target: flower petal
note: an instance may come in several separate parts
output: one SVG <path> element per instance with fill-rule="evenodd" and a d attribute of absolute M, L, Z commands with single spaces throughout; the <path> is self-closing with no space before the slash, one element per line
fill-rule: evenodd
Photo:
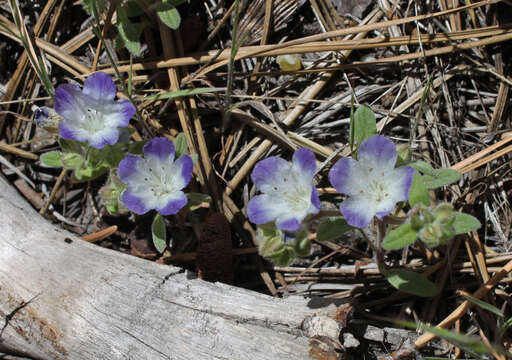
<path fill-rule="evenodd" d="M 91 75 L 85 80 L 83 89 L 83 93 L 97 100 L 111 101 L 115 98 L 116 92 L 116 88 L 111 76 L 103 72 L 98 72 Z"/>
<path fill-rule="evenodd" d="M 82 96 L 82 92 L 78 86 L 70 84 L 63 84 L 58 87 L 55 92 L 54 98 L 55 100 L 55 104 L 54 108 L 57 113 L 65 119 L 72 120 L 80 120 L 79 116 L 82 114 L 82 110 L 76 100 Z"/>
<path fill-rule="evenodd" d="M 341 205 L 340 208 L 342 214 L 345 218 L 348 224 L 354 227 L 363 228 L 367 226 L 373 217 L 376 213 L 375 209 L 372 206 L 372 201 L 366 201 L 365 197 L 356 195 L 344 200 Z"/>
<path fill-rule="evenodd" d="M 91 147 L 98 148 L 103 148 L 107 144 L 112 145 L 118 142 L 119 135 L 119 131 L 115 128 L 106 128 L 101 131 L 96 133 L 89 137 L 88 142 Z"/>
<path fill-rule="evenodd" d="M 107 126 L 118 127 L 127 127 L 131 118 L 132 118 L 136 111 L 135 107 L 129 100 L 125 99 L 121 99 L 116 102 L 109 105 L 112 108 L 111 113 L 106 116 L 105 121 Z"/>
<path fill-rule="evenodd" d="M 343 194 L 352 195 L 359 194 L 362 187 L 362 183 L 368 177 L 361 177 L 362 173 L 361 168 L 357 161 L 351 158 L 342 158 L 335 163 L 329 172 L 329 180 L 332 186 L 339 192 Z"/>
<path fill-rule="evenodd" d="M 290 168 L 290 163 L 281 158 L 277 157 L 269 157 L 257 163 L 251 175 L 251 178 L 257 189 L 261 191 L 266 191 L 265 187 L 273 187 L 283 182 L 283 174 L 289 172 Z"/>
<path fill-rule="evenodd" d="M 118 168 L 118 175 L 121 180 L 125 183 L 129 185 L 134 185 L 138 183 L 133 181 L 139 179 L 138 172 L 138 162 L 143 160 L 141 157 L 133 154 L 128 154 L 120 161 Z"/>
<path fill-rule="evenodd" d="M 187 204 L 188 199 L 182 191 L 178 191 L 165 196 L 165 200 L 166 204 L 162 207 L 156 209 L 159 213 L 165 216 L 175 214 Z"/>
<path fill-rule="evenodd" d="M 147 213 L 151 208 L 147 207 L 144 201 L 144 198 L 136 195 L 131 189 L 126 189 L 123 193 L 121 198 L 126 207 L 135 213 L 141 215 Z"/>
<path fill-rule="evenodd" d="M 280 206 L 273 203 L 272 204 L 271 197 L 265 194 L 253 197 L 249 202 L 248 207 L 248 216 L 250 221 L 255 224 L 263 224 L 268 223 L 273 221 L 282 214 L 286 212 L 286 208 L 282 205 Z"/>
<path fill-rule="evenodd" d="M 393 193 L 396 202 L 401 201 L 407 201 L 409 197 L 409 193 L 412 183 L 413 176 L 415 169 L 409 166 L 403 166 L 395 169 L 390 175 L 387 182 L 390 184 L 389 190 Z"/>
<path fill-rule="evenodd" d="M 72 123 L 69 123 L 65 120 L 63 120 L 59 122 L 59 136 L 63 138 L 63 139 L 70 140 L 85 141 L 85 140 L 78 130 L 79 129 L 74 128 Z"/>
<path fill-rule="evenodd" d="M 301 218 L 299 222 L 299 220 L 295 218 L 284 215 L 283 215 L 276 220 L 276 226 L 280 229 L 286 231 L 296 231 L 300 229 L 301 227 Z"/>
<path fill-rule="evenodd" d="M 166 138 L 158 137 L 160 138 L 155 138 L 146 143 L 143 148 L 143 152 L 145 157 L 154 157 L 162 161 L 173 161 L 174 159 L 175 150 L 172 141 Z"/>
<path fill-rule="evenodd" d="M 320 210 L 321 205 L 319 197 L 319 194 L 314 184 L 312 186 L 311 201 L 311 205 L 309 209 L 308 210 L 308 214 L 315 214 L 319 212 Z"/>
<path fill-rule="evenodd" d="M 316 163 L 316 159 L 314 154 L 311 150 L 304 148 L 300 148 L 295 151 L 292 159 L 294 167 L 297 167 L 301 170 L 302 176 L 308 175 L 307 176 L 313 177 L 317 168 Z"/>
<path fill-rule="evenodd" d="M 358 152 L 358 161 L 370 168 L 375 168 L 379 171 L 387 171 L 393 169 L 396 163 L 397 157 L 397 152 L 395 146 L 391 140 L 386 137 L 380 135 L 376 135 L 363 141 L 360 146 Z"/>
<path fill-rule="evenodd" d="M 193 170 L 193 162 L 191 158 L 187 155 L 181 155 L 174 163 L 173 167 L 173 171 L 179 172 L 180 176 L 175 178 L 177 188 L 182 189 L 187 186 L 191 179 Z"/>

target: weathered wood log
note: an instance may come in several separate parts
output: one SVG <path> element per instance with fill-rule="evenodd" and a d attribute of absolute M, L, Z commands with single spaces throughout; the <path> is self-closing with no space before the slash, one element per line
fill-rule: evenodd
<path fill-rule="evenodd" d="M 24 352 L 34 358 L 49 359 L 303 359 L 309 359 L 309 334 L 304 325 L 319 313 L 325 314 L 333 310 L 311 305 L 311 300 L 294 297 L 283 300 L 219 283 L 211 283 L 196 279 L 195 275 L 176 267 L 161 265 L 90 244 L 44 219 L 0 175 L 0 314 L 4 320 L 0 324 L 0 350 L 13 349 Z"/>

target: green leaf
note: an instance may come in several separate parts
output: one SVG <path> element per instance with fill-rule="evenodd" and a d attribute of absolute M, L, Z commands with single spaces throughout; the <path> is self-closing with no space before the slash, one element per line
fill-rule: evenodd
<path fill-rule="evenodd" d="M 176 137 L 176 139 L 174 143 L 176 154 L 176 158 L 178 158 L 182 155 L 187 153 L 188 149 L 188 147 L 186 137 L 184 133 L 179 133 Z"/>
<path fill-rule="evenodd" d="M 418 296 L 425 297 L 432 297 L 437 295 L 439 291 L 436 285 L 420 274 L 410 271 L 399 269 L 393 269 L 389 270 L 386 276 L 387 281 L 395 288 L 401 291 Z"/>
<path fill-rule="evenodd" d="M 406 223 L 393 230 L 385 237 L 383 241 L 382 246 L 385 250 L 391 250 L 400 249 L 406 246 L 415 242 L 418 236 L 418 230 L 415 230 L 410 223 Z"/>
<path fill-rule="evenodd" d="M 93 167 L 85 166 L 87 167 L 80 167 L 75 169 L 73 175 L 73 180 L 76 182 L 82 182 L 89 181 L 101 176 L 106 173 L 109 169 L 109 167 L 107 166 Z"/>
<path fill-rule="evenodd" d="M 296 237 L 294 241 L 294 250 L 298 257 L 299 256 L 308 256 L 310 253 L 311 247 L 311 243 L 309 239 L 307 237 L 307 232 L 305 231 L 301 231 L 296 233 Z"/>
<path fill-rule="evenodd" d="M 128 146 L 128 153 L 135 154 L 141 154 L 143 153 L 143 149 L 144 145 L 148 142 L 145 140 L 141 140 L 143 141 L 139 141 L 132 143 L 131 142 Z"/>
<path fill-rule="evenodd" d="M 265 236 L 260 240 L 259 251 L 260 255 L 267 258 L 277 254 L 282 250 L 285 245 L 282 240 L 281 236 L 275 235 L 277 236 Z"/>
<path fill-rule="evenodd" d="M 455 234 L 464 234 L 468 232 L 474 231 L 480 228 L 481 224 L 478 219 L 468 214 L 460 212 L 455 212 L 455 220 L 453 226 L 455 229 Z"/>
<path fill-rule="evenodd" d="M 153 244 L 159 253 L 163 253 L 166 247 L 166 228 L 164 220 L 161 214 L 157 213 L 155 216 L 151 227 Z"/>
<path fill-rule="evenodd" d="M 434 189 L 438 188 L 442 186 L 448 185 L 459 180 L 461 175 L 457 170 L 443 168 L 436 170 L 434 175 L 425 174 L 423 177 L 424 182 L 427 189 Z"/>
<path fill-rule="evenodd" d="M 407 165 L 410 163 L 411 155 L 411 151 L 409 147 L 409 144 L 402 144 L 396 146 L 397 154 L 398 155 L 397 160 L 396 167 Z"/>
<path fill-rule="evenodd" d="M 126 189 L 126 185 L 115 175 L 112 172 L 106 185 L 99 190 L 99 194 L 103 200 L 106 208 L 110 214 L 114 215 L 127 213 L 129 211 L 121 200 L 120 201 L 122 192 Z"/>
<path fill-rule="evenodd" d="M 424 183 L 422 176 L 415 170 L 411 186 L 409 193 L 409 198 L 408 200 L 411 207 L 413 207 L 417 204 L 423 204 L 428 206 L 430 204 L 430 200 L 428 191 Z"/>
<path fill-rule="evenodd" d="M 63 165 L 66 169 L 70 169 L 73 170 L 78 168 L 82 166 L 84 160 L 80 154 L 74 153 L 67 153 L 62 156 L 61 160 Z"/>
<path fill-rule="evenodd" d="M 209 195 L 200 193 L 190 192 L 192 193 L 187 193 L 186 195 L 188 199 L 187 207 L 188 207 L 190 211 L 193 211 L 199 208 L 200 208 L 202 203 L 211 203 L 211 198 Z"/>
<path fill-rule="evenodd" d="M 133 17 L 140 16 L 144 14 L 144 10 L 137 0 L 127 0 L 123 5 L 123 7 L 128 18 L 129 17 Z"/>
<path fill-rule="evenodd" d="M 59 144 L 64 152 L 71 153 L 75 153 L 82 154 L 83 150 L 82 143 L 79 142 L 74 140 L 68 140 L 61 138 L 59 138 Z"/>
<path fill-rule="evenodd" d="M 354 114 L 354 138 L 357 144 L 360 145 L 362 141 L 373 136 L 373 135 L 377 134 L 376 121 L 375 116 L 372 110 L 368 106 L 364 105 L 358 108 Z"/>
<path fill-rule="evenodd" d="M 54 167 L 58 168 L 59 167 L 63 167 L 62 159 L 63 153 L 58 151 L 51 151 L 46 153 L 45 153 L 40 156 L 40 159 L 43 164 L 50 167 Z"/>
<path fill-rule="evenodd" d="M 344 233 L 352 229 L 352 227 L 347 224 L 346 220 L 340 217 L 333 217 L 325 219 L 318 228 L 317 233 L 317 241 L 331 241 L 336 239 L 340 237 Z"/>
<path fill-rule="evenodd" d="M 432 168 L 429 164 L 423 161 L 418 161 L 411 163 L 408 165 L 414 168 L 423 174 L 425 174 L 435 176 L 436 174 L 436 170 Z"/>
<path fill-rule="evenodd" d="M 501 310 L 490 304 L 481 300 L 467 295 L 463 295 L 464 298 L 470 302 L 500 317 L 504 317 L 504 315 Z"/>
<path fill-rule="evenodd" d="M 131 23 L 125 9 L 120 2 L 120 4 L 117 7 L 118 29 L 119 35 L 122 40 L 126 48 L 133 54 L 137 56 L 141 54 L 141 45 L 139 39 L 141 31 L 140 27 L 136 26 L 135 24 Z"/>
<path fill-rule="evenodd" d="M 179 13 L 172 1 L 166 0 L 162 0 L 162 3 L 157 4 L 156 9 L 158 15 L 162 22 L 172 29 L 175 30 L 179 28 L 181 22 L 181 18 Z"/>
<path fill-rule="evenodd" d="M 283 246 L 282 248 L 271 256 L 269 258 L 278 266 L 287 266 L 295 259 L 295 255 L 294 250 L 287 246 Z"/>
<path fill-rule="evenodd" d="M 489 353 L 489 347 L 484 344 L 481 339 L 475 336 L 470 336 L 463 334 L 458 333 L 442 328 L 430 326 L 422 323 L 416 324 L 411 322 L 403 321 L 397 321 L 396 323 L 402 326 L 410 328 L 415 330 L 419 329 L 426 332 L 429 332 L 439 337 L 444 339 L 453 344 L 459 347 L 475 352 L 484 354 Z"/>
<path fill-rule="evenodd" d="M 125 156 L 125 153 L 122 148 L 123 148 L 122 144 L 117 143 L 119 144 L 111 145 L 107 145 L 105 149 L 106 149 L 105 160 L 108 165 L 112 168 L 117 168 L 119 164 Z"/>
<path fill-rule="evenodd" d="M 220 88 L 203 88 L 187 89 L 169 92 L 166 92 L 150 96 L 145 97 L 144 100 L 158 100 L 171 99 L 188 96 L 207 93 L 224 92 L 227 88 Z"/>

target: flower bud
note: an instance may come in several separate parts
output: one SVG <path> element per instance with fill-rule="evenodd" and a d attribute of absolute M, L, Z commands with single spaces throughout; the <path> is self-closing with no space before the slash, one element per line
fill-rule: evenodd
<path fill-rule="evenodd" d="M 443 236 L 443 230 L 439 224 L 431 223 L 422 228 L 419 233 L 419 236 L 422 242 L 426 244 L 429 247 L 435 247 L 441 244 L 441 239 Z"/>
<path fill-rule="evenodd" d="M 406 165 L 410 162 L 411 158 L 411 152 L 410 148 L 408 144 L 401 144 L 396 146 L 396 148 L 398 155 L 396 167 Z"/>
<path fill-rule="evenodd" d="M 412 227 L 416 230 L 418 230 L 431 223 L 434 221 L 434 218 L 430 212 L 430 210 L 424 206 L 421 206 L 414 210 L 412 215 L 411 218 L 411 223 Z"/>
<path fill-rule="evenodd" d="M 449 226 L 453 224 L 455 220 L 455 215 L 453 209 L 451 205 L 447 203 L 444 203 L 437 206 L 432 213 L 435 218 L 435 222 L 440 224 L 443 226 Z"/>
<path fill-rule="evenodd" d="M 40 128 L 42 128 L 51 133 L 56 134 L 58 133 L 58 124 L 63 118 L 57 114 L 54 109 L 45 106 L 39 107 L 35 106 L 33 107 L 34 115 L 34 123 Z"/>

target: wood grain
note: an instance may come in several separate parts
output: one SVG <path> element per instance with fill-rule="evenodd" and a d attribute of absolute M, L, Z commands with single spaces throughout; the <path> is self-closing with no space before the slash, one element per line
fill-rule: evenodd
<path fill-rule="evenodd" d="M 42 218 L 10 185 L 4 178 L 0 177 L 0 314 L 6 323 L 0 325 L 0 341 L 3 346 L 16 349 L 46 359 L 283 359 L 309 359 L 309 338 L 302 326 L 304 320 L 318 314 L 333 313 L 335 309 L 308 305 L 313 301 L 296 297 L 283 300 L 219 283 L 210 283 L 195 278 L 195 274 L 184 271 L 176 267 L 162 265 L 99 247 L 84 241 Z"/>

